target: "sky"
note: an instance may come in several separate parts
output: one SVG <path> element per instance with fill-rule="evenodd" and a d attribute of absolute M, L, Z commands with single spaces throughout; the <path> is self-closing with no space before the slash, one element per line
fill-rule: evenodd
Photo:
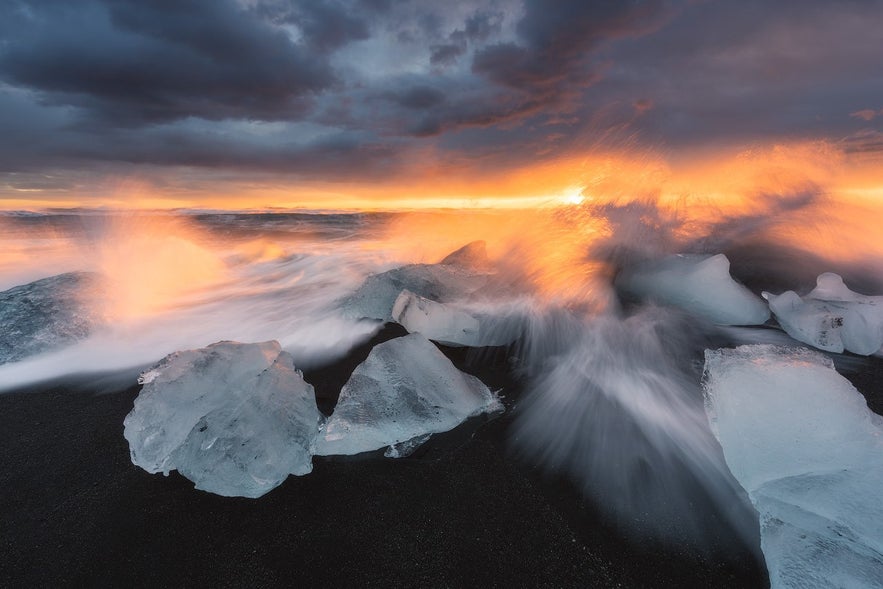
<path fill-rule="evenodd" d="M 810 182 L 850 173 L 852 189 L 878 195 L 883 184 L 883 2 L 859 0 L 704 1 L 456 0 L 8 0 L 0 3 L 0 208 L 107 205 L 263 208 L 270 206 L 340 208 L 387 204 L 439 206 L 579 199 L 595 191 L 644 190 L 662 177 L 682 188 L 697 178 L 732 178 L 734 168 L 768 169 L 771 161 Z"/>

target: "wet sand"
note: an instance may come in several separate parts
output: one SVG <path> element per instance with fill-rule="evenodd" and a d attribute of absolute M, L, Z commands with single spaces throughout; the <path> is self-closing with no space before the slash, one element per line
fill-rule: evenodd
<path fill-rule="evenodd" d="M 411 458 L 315 459 L 313 474 L 289 479 L 262 499 L 225 498 L 194 490 L 191 483 L 177 474 L 152 476 L 131 464 L 121 425 L 140 387 L 102 394 L 59 386 L 0 395 L 0 587 L 68 586 L 259 587 L 272 585 L 342 587 L 768 587 L 764 564 L 752 556 L 751 547 L 728 555 L 698 553 L 685 546 L 666 547 L 654 542 L 628 540 L 612 528 L 565 481 L 552 480 L 511 454 L 506 440 L 512 411 L 475 429 L 473 424 L 435 439 Z M 326 406 L 367 347 L 334 366 L 309 374 Z M 506 359 L 485 360 L 482 376 L 511 401 L 519 386 L 501 369 Z M 864 393 L 883 381 L 879 361 L 851 378 Z M 457 364 L 470 368 L 467 353 L 447 350 Z M 867 396 L 875 410 L 880 411 L 880 394 Z"/>

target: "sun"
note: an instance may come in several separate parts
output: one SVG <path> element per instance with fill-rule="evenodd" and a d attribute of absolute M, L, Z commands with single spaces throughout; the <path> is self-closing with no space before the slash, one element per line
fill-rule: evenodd
<path fill-rule="evenodd" d="M 583 188 L 579 186 L 571 187 L 565 190 L 558 200 L 562 205 L 572 205 L 574 206 L 582 204 L 585 200 L 585 196 L 583 194 Z"/>

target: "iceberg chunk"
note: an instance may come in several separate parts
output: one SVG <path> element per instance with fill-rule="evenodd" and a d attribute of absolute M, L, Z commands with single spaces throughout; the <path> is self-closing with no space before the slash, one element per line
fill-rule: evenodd
<path fill-rule="evenodd" d="M 733 349 L 706 351 L 704 383 L 706 410 L 713 431 L 720 442 L 729 468 L 747 491 L 760 516 L 762 546 L 773 587 L 879 587 L 883 578 L 883 504 L 879 500 L 879 491 L 883 486 L 883 420 L 869 410 L 862 395 L 834 370 L 832 361 L 817 352 L 754 344 Z"/>
<path fill-rule="evenodd" d="M 845 350 L 841 335 L 845 309 L 839 305 L 833 305 L 826 302 L 809 299 L 803 299 L 793 291 L 788 291 L 778 296 L 764 291 L 763 296 L 768 300 L 770 308 L 780 325 L 792 338 L 826 351 L 840 353 Z"/>
<path fill-rule="evenodd" d="M 315 455 L 350 455 L 396 445 L 429 434 L 448 431 L 467 419 L 482 413 L 502 410 L 501 403 L 480 380 L 460 371 L 430 342 L 422 334 L 412 334 L 377 345 L 357 368 L 342 389 L 337 405 L 319 437 Z"/>
<path fill-rule="evenodd" d="M 392 313 L 392 318 L 411 333 L 419 332 L 429 339 L 448 345 L 475 346 L 479 345 L 479 321 L 471 315 L 445 304 L 436 302 L 417 295 L 405 289 L 400 293 L 393 306 Z"/>
<path fill-rule="evenodd" d="M 196 484 L 196 488 L 227 496 L 259 497 L 279 485 L 289 474 L 304 475 L 312 470 L 311 457 L 321 418 L 316 405 L 313 389 L 295 368 L 291 357 L 274 341 L 255 344 L 220 342 L 202 349 L 177 352 L 168 356 L 140 378 L 144 385 L 124 423 L 124 434 L 129 443 L 133 463 L 151 473 L 176 470 Z"/>
<path fill-rule="evenodd" d="M 657 261 L 643 263 L 623 271 L 617 279 L 616 284 L 624 292 L 643 299 L 650 299 L 660 303 L 675 306 L 721 325 L 762 325 L 769 317 L 769 310 L 762 300 L 732 278 L 729 273 L 730 263 L 724 254 L 718 254 L 710 257 L 689 255 L 676 255 Z"/>
<path fill-rule="evenodd" d="M 464 298 L 488 284 L 491 275 L 485 271 L 486 256 L 482 242 L 474 242 L 448 255 L 440 264 L 411 264 L 369 276 L 355 292 L 340 302 L 346 316 L 354 318 L 369 318 L 387 321 L 392 319 L 392 308 L 402 290 L 407 290 L 419 296 L 438 302 L 449 302 Z"/>
<path fill-rule="evenodd" d="M 95 306 L 88 304 L 98 295 L 99 277 L 96 273 L 73 272 L 46 278 L 0 292 L 0 364 L 17 361 L 25 357 L 74 343 L 89 336 L 93 329 L 102 322 L 100 315 L 92 310 Z"/>
<path fill-rule="evenodd" d="M 513 309 L 511 305 L 506 306 L 491 304 L 485 302 L 447 303 L 438 303 L 405 290 L 400 293 L 393 306 L 392 318 L 411 333 L 418 332 L 432 340 L 448 346 L 477 347 L 510 345 L 526 329 L 527 315 L 522 309 Z"/>
<path fill-rule="evenodd" d="M 783 329 L 793 338 L 823 350 L 840 353 L 845 350 L 862 355 L 872 355 L 883 347 L 883 297 L 866 296 L 849 290 L 839 275 L 832 273 L 824 273 L 817 278 L 817 287 L 803 298 L 791 290 L 777 296 L 764 291 L 763 295 L 769 302 L 770 308 Z"/>
<path fill-rule="evenodd" d="M 486 242 L 482 240 L 478 240 L 469 243 L 457 250 L 449 254 L 438 263 L 444 265 L 457 265 L 477 269 L 487 267 L 489 262 L 487 254 Z"/>

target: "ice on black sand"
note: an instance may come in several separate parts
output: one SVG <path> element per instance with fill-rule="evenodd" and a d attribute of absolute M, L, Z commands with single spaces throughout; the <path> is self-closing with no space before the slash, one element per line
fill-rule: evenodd
<path fill-rule="evenodd" d="M 459 370 L 429 341 L 422 334 L 412 334 L 377 345 L 343 387 L 336 408 L 326 424 L 317 444 L 317 455 L 350 455 L 396 445 L 429 434 L 448 431 L 468 418 L 482 413 L 503 410 L 500 401 L 480 380 Z"/>
<path fill-rule="evenodd" d="M 821 354 L 809 350 L 757 345 L 706 351 L 705 378 L 706 409 L 713 432 L 720 441 L 729 468 L 748 493 L 760 516 L 761 543 L 773 587 L 880 587 L 883 583 L 883 505 L 878 497 L 883 486 L 883 419 L 870 411 L 862 395 L 834 369 L 833 363 Z"/>
<path fill-rule="evenodd" d="M 257 344 L 222 342 L 204 348 L 173 353 L 140 377 L 144 386 L 124 424 L 133 463 L 151 473 L 176 470 L 196 484 L 196 488 L 227 496 L 259 497 L 279 485 L 289 474 L 304 475 L 312 471 L 312 455 L 355 454 L 390 446 L 389 457 L 404 456 L 433 434 L 450 430 L 471 416 L 503 409 L 498 399 L 476 377 L 460 372 L 427 338 L 415 333 L 377 345 L 344 386 L 336 409 L 323 428 L 312 387 L 294 367 L 293 359 L 274 341 Z"/>
<path fill-rule="evenodd" d="M 176 352 L 142 375 L 143 388 L 124 423 L 133 463 L 152 473 L 176 470 L 195 483 L 197 488 L 228 496 L 259 497 L 279 485 L 289 474 L 302 475 L 312 471 L 311 456 L 321 417 L 316 405 L 313 387 L 304 381 L 300 372 L 295 369 L 292 357 L 282 350 L 276 341 L 251 344 L 221 342 L 202 349 Z"/>
<path fill-rule="evenodd" d="M 817 279 L 817 287 L 802 298 L 793 291 L 786 291 L 778 296 L 764 291 L 763 295 L 769 302 L 769 306 L 782 328 L 794 339 L 826 351 L 840 353 L 846 350 L 863 356 L 877 353 L 883 345 L 883 296 L 868 296 L 853 292 L 844 283 L 839 275 L 832 273 L 823 273 Z"/>

